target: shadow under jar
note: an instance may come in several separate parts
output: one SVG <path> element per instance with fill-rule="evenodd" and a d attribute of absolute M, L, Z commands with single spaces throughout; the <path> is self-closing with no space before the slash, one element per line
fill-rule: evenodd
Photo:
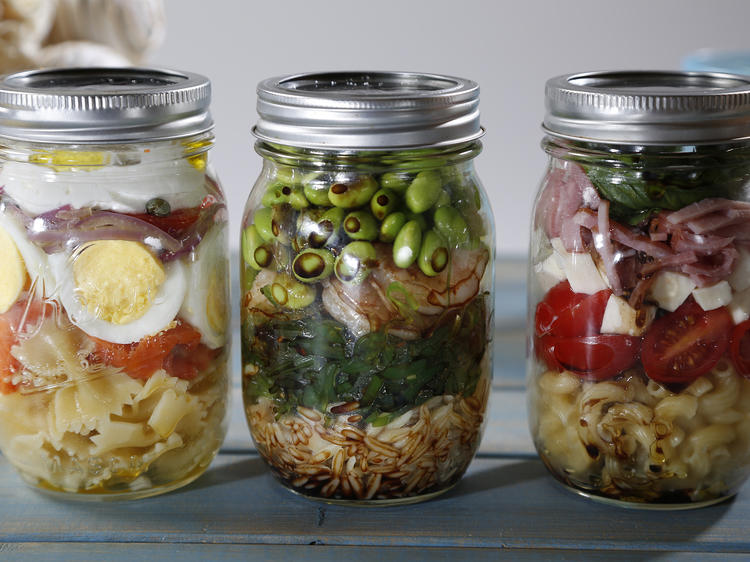
<path fill-rule="evenodd" d="M 577 493 L 625 506 L 658 509 L 682 509 L 712 504 L 735 494 L 750 472 L 750 142 L 750 81 L 733 75 L 668 72 L 611 72 L 558 77 L 548 82 L 544 148 L 551 158 L 535 205 L 530 247 L 528 396 L 531 432 L 539 454 L 553 475 Z"/>
<path fill-rule="evenodd" d="M 220 447 L 226 430 L 228 329 L 228 274 L 226 212 L 223 195 L 208 162 L 208 150 L 213 144 L 209 80 L 193 74 L 142 69 L 63 69 L 10 75 L 0 86 L 0 236 L 0 445 L 4 456 L 31 485 L 65 497 L 79 499 L 132 499 L 166 492 L 191 482 L 206 469 Z"/>
<path fill-rule="evenodd" d="M 277 78 L 260 83 L 256 150 L 264 157 L 264 167 L 247 201 L 242 238 L 242 347 L 244 404 L 253 440 L 278 479 L 289 488 L 308 497 L 350 504 L 384 505 L 422 501 L 451 488 L 462 476 L 477 449 L 485 421 L 492 368 L 491 358 L 494 236 L 491 212 L 471 161 L 481 150 L 477 86 L 473 82 L 449 77 L 401 73 L 340 73 Z"/>

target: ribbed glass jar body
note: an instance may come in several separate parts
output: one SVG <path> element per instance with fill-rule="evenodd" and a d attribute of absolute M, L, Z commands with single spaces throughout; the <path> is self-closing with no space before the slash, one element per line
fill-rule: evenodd
<path fill-rule="evenodd" d="M 433 496 L 453 486 L 465 471 L 478 446 L 485 422 L 491 375 L 494 230 L 491 211 L 471 162 L 482 146 L 477 141 L 441 148 L 406 151 L 319 151 L 257 142 L 256 148 L 265 163 L 247 203 L 243 225 L 241 266 L 243 393 L 247 417 L 255 444 L 277 478 L 294 492 L 331 502 L 381 505 L 416 502 Z"/>
<path fill-rule="evenodd" d="M 554 476 L 576 491 L 595 498 L 644 507 L 671 509 L 708 505 L 734 494 L 750 472 L 750 289 L 750 147 L 749 143 L 643 146 L 571 141 L 547 136 L 543 145 L 551 158 L 534 207 L 530 252 L 528 396 L 531 432 L 539 454 Z"/>
<path fill-rule="evenodd" d="M 206 469 L 224 439 L 228 386 L 228 274 L 226 212 L 223 194 L 207 160 L 213 136 L 203 133 L 174 140 L 97 144 L 30 143 L 6 140 L 0 142 L 0 251 L 3 267 L 0 277 L 0 447 L 6 459 L 34 486 L 80 499 L 136 498 L 164 492 L 191 482 Z"/>

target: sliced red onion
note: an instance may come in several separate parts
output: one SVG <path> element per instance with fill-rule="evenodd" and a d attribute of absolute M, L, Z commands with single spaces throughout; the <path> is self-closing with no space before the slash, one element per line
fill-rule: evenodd
<path fill-rule="evenodd" d="M 180 258 L 186 256 L 196 248 L 206 234 L 215 223 L 226 221 L 226 206 L 222 204 L 213 204 L 204 211 L 194 225 L 191 227 L 189 235 L 181 240 L 181 246 L 177 251 L 166 252 L 160 256 L 161 260 L 166 263 Z"/>

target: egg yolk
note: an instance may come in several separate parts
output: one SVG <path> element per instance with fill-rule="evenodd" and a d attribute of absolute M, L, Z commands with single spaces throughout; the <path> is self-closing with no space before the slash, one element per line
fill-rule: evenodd
<path fill-rule="evenodd" d="M 87 244 L 75 259 L 73 266 L 74 279 L 78 298 L 92 316 L 114 324 L 125 324 L 141 318 L 151 306 L 160 286 L 164 283 L 166 277 L 163 265 L 140 243 L 131 241 L 113 240 L 104 240 Z"/>
<path fill-rule="evenodd" d="M 0 226 L 0 268 L 0 314 L 4 313 L 15 303 L 24 287 L 26 280 L 26 269 L 24 261 L 18 250 L 16 244 L 4 228 Z"/>

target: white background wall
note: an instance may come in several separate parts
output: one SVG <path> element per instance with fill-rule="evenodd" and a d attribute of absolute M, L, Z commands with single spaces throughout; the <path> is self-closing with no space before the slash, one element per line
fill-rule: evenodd
<path fill-rule="evenodd" d="M 255 120 L 255 85 L 267 76 L 305 71 L 356 69 L 416 70 L 469 77 L 480 83 L 482 122 L 487 130 L 483 153 L 477 160 L 477 169 L 490 196 L 496 218 L 499 253 L 522 255 L 526 253 L 531 203 L 546 160 L 539 146 L 544 108 L 544 80 L 555 75 L 586 70 L 679 68 L 681 57 L 699 48 L 750 49 L 750 2 L 746 0 L 582 0 L 565 2 L 530 0 L 512 2 L 469 0 L 279 0 L 253 1 L 231 0 L 167 0 L 167 38 L 162 48 L 151 57 L 152 64 L 200 72 L 212 79 L 214 89 L 213 108 L 217 140 L 213 158 L 230 202 L 233 242 L 237 246 L 240 217 L 248 189 L 260 169 L 260 158 L 253 152 L 250 129 Z"/>

